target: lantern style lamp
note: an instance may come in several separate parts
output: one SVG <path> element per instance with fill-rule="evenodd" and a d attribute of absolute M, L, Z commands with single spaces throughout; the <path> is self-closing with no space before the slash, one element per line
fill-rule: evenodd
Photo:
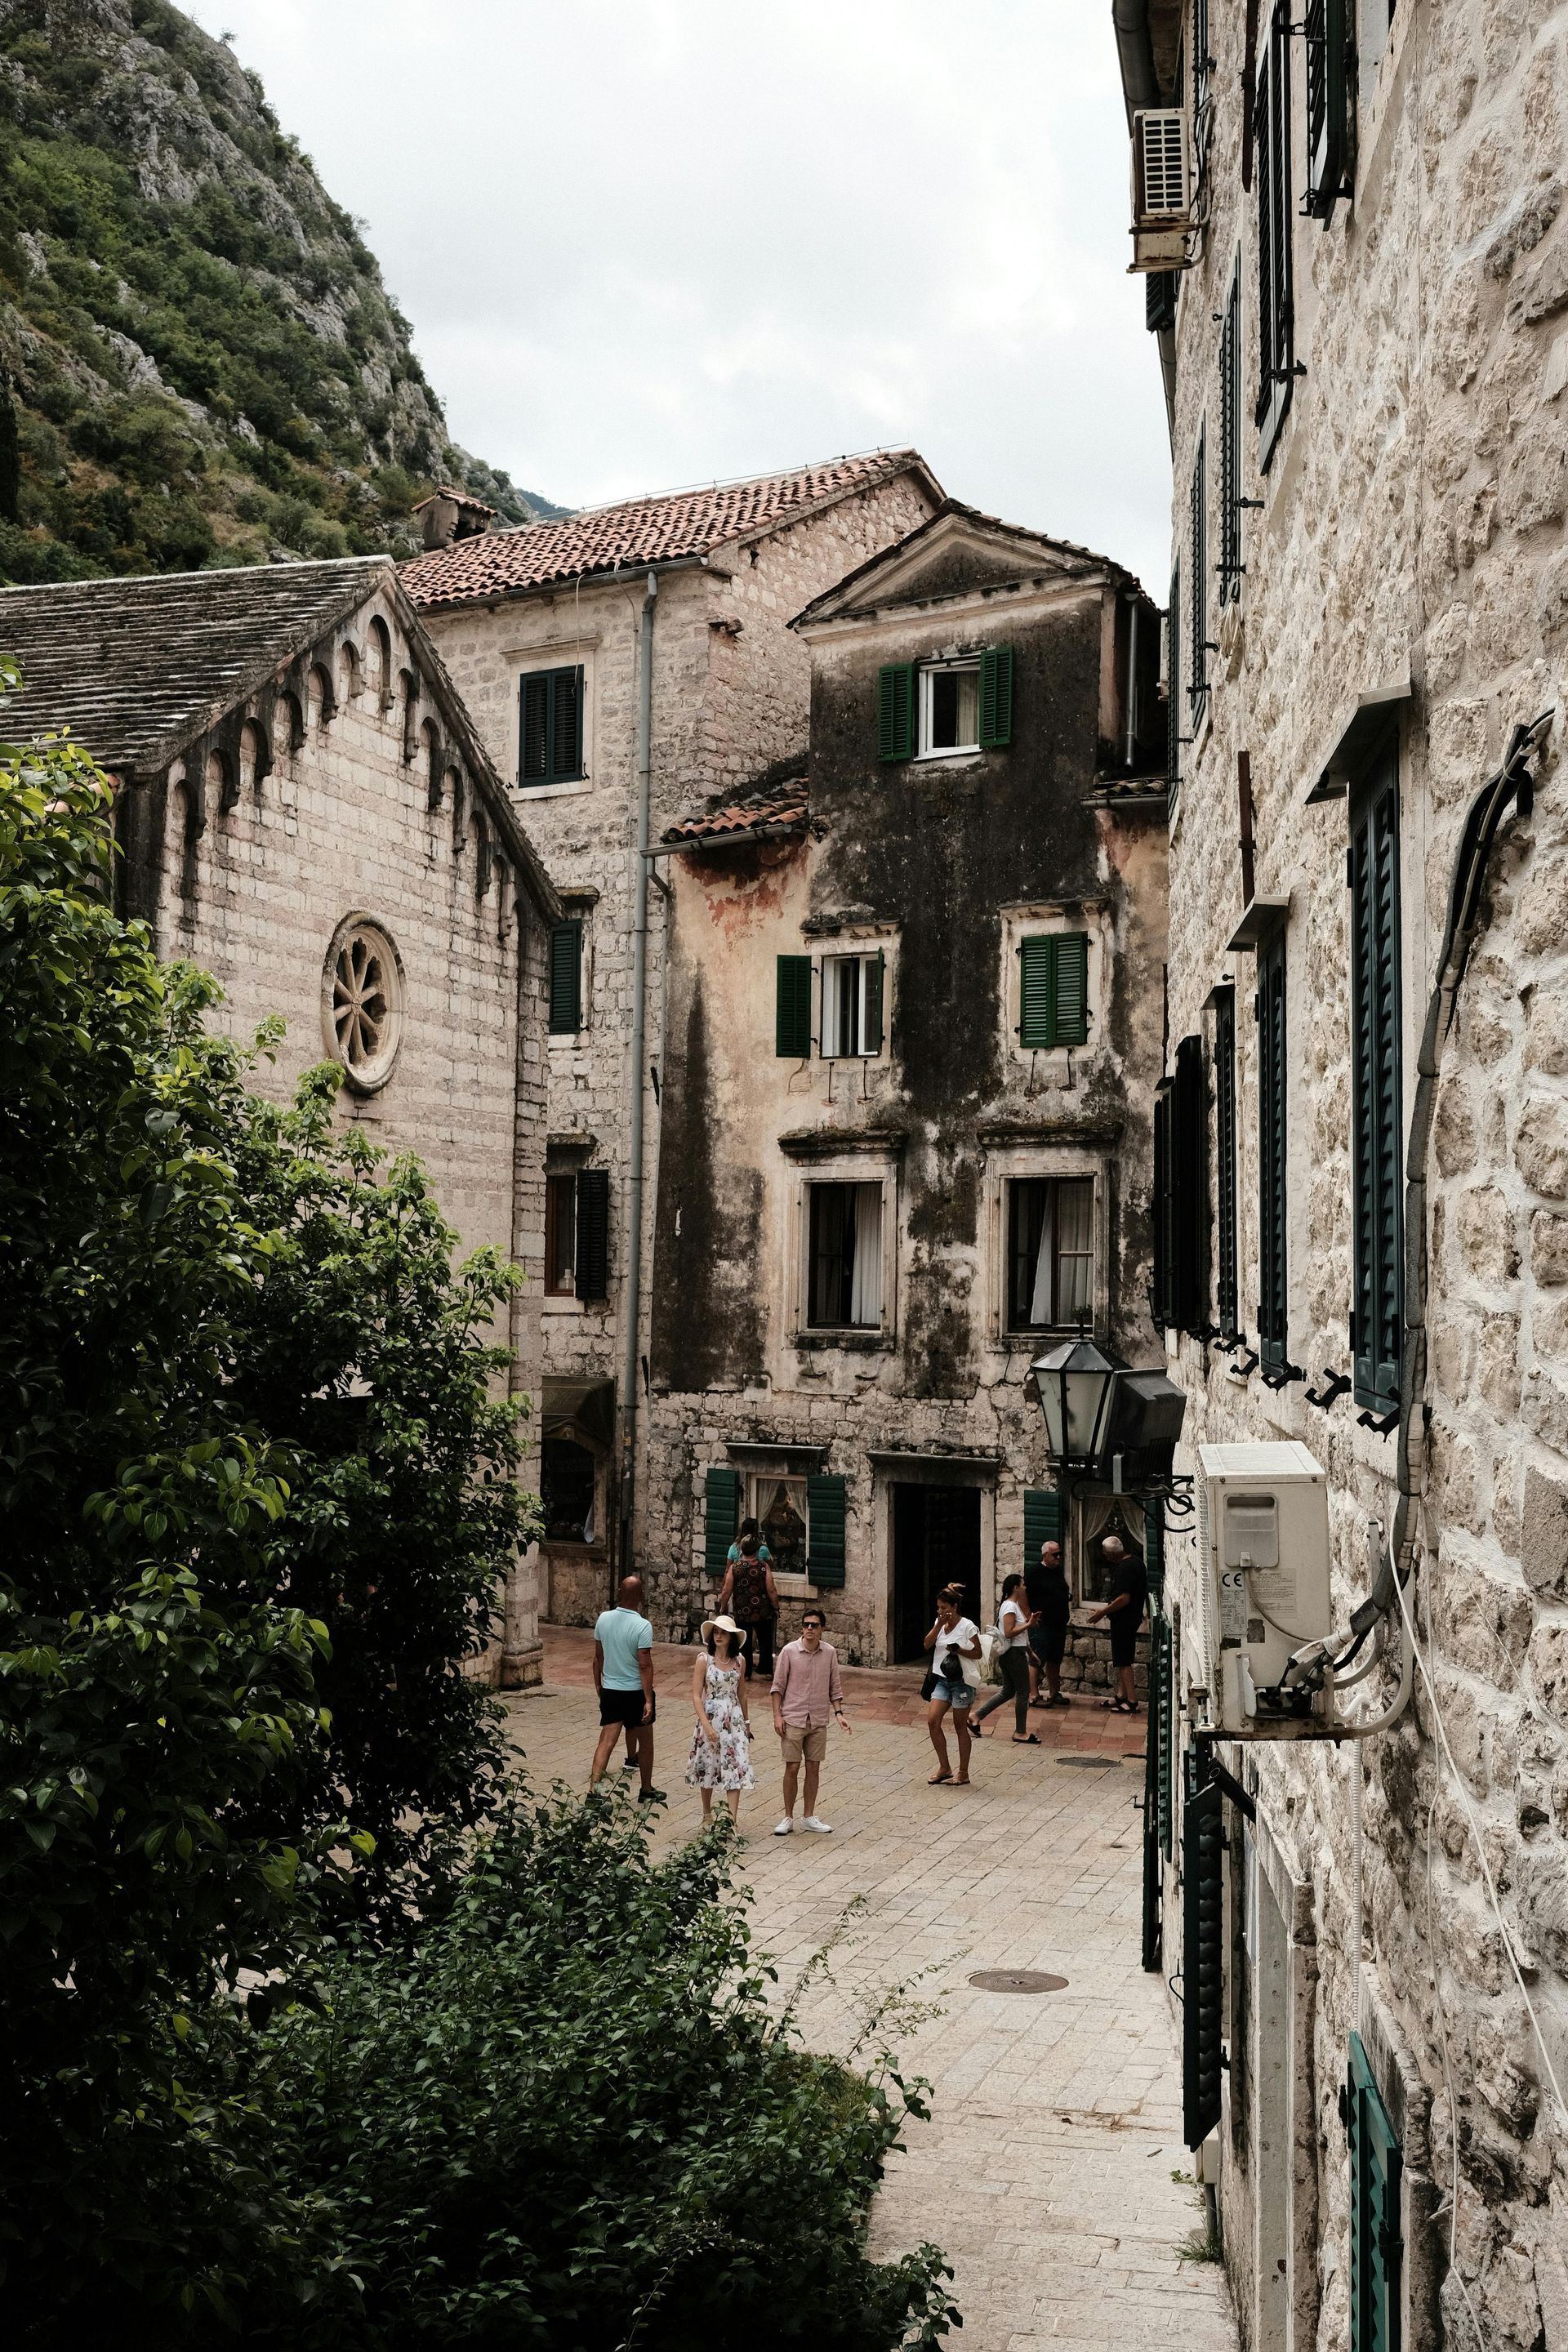
<path fill-rule="evenodd" d="M 1101 1348 L 1085 1333 L 1046 1350 L 1032 1362 L 1027 1381 L 1045 1417 L 1048 1450 L 1058 1472 L 1091 1476 L 1103 1455 L 1109 1423 L 1109 1407 L 1118 1373 L 1127 1369 L 1124 1359 Z"/>

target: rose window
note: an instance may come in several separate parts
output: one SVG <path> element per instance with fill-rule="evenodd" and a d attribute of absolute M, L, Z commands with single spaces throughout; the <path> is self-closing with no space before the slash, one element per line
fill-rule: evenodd
<path fill-rule="evenodd" d="M 340 927 L 329 952 L 323 978 L 323 1023 L 328 1046 L 360 1089 L 373 1089 L 385 1082 L 395 1058 L 402 1028 L 402 975 L 395 947 L 378 924 L 354 917 Z"/>

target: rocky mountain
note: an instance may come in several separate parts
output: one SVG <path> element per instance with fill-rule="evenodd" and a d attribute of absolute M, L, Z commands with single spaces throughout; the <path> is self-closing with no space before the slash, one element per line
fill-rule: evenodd
<path fill-rule="evenodd" d="M 419 541 L 411 507 L 435 479 L 452 479 L 517 521 L 563 512 L 457 447 L 358 226 L 327 194 L 309 159 L 279 127 L 256 75 L 164 0 L 0 0 L 0 362 L 10 394 L 0 388 L 0 577 L 16 582 L 357 552 L 411 552 Z"/>

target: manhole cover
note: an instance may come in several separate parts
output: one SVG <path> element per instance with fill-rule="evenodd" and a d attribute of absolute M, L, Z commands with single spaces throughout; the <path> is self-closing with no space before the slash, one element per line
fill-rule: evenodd
<path fill-rule="evenodd" d="M 1054 1759 L 1058 1764 L 1080 1769 L 1108 1769 L 1119 1761 L 1117 1756 L 1089 1755 L 1060 1755 Z"/>
<path fill-rule="evenodd" d="M 973 1973 L 968 1980 L 973 1987 L 988 1991 L 1013 1994 L 1041 1994 L 1066 1989 L 1068 1980 L 1058 1975 L 1030 1970 L 990 1970 Z"/>

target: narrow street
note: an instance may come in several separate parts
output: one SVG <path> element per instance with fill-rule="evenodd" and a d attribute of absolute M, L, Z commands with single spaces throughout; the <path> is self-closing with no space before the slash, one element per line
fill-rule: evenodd
<path fill-rule="evenodd" d="M 917 1979 L 915 1998 L 942 2007 L 903 2042 L 905 2067 L 933 2083 L 931 2121 L 912 2126 L 875 2209 L 872 2251 L 888 2259 L 931 2238 L 948 2252 L 963 2315 L 963 2352 L 1034 2352 L 1037 2347 L 1169 2344 L 1182 2352 L 1235 2352 L 1236 2332 L 1220 2266 L 1179 2258 L 1203 2220 L 1180 2135 L 1179 2065 L 1161 1982 L 1140 1969 L 1142 1728 L 1079 1703 L 1068 1714 L 1035 1715 L 1041 1748 L 1014 1748 L 1005 1709 L 976 1749 L 972 1790 L 932 1789 L 916 1673 L 847 1670 L 845 1675 L 854 1737 L 831 1738 L 819 1806 L 833 1836 L 772 1836 L 779 1813 L 777 1754 L 762 1696 L 758 1792 L 742 1802 L 743 1863 L 759 1945 L 775 1956 L 785 1990 L 857 1897 L 862 1902 L 832 1960 L 837 1985 L 815 1981 L 801 2008 L 806 2039 L 818 2049 L 846 2050 L 857 2034 L 856 1995 Z M 595 1735 L 588 1634 L 546 1628 L 544 1690 L 513 1696 L 508 1707 L 532 1778 L 583 1785 Z M 682 1776 L 690 1731 L 689 1652 L 664 1647 L 655 1652 L 661 1717 L 655 1780 L 669 1796 L 656 1835 L 661 1849 L 691 1833 L 700 1810 Z M 983 1970 L 1036 1971 L 1067 1979 L 1063 1989 L 1023 1995 L 974 1989 L 968 1979 Z"/>

